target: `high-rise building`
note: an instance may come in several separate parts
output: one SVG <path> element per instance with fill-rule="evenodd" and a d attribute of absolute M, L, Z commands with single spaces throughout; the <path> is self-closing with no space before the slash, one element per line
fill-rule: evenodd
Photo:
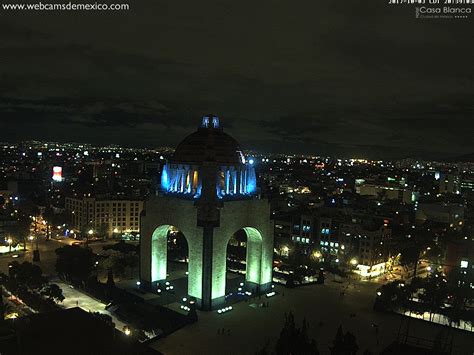
<path fill-rule="evenodd" d="M 357 264 L 356 272 L 365 277 L 381 275 L 385 270 L 385 264 L 389 258 L 387 244 L 391 237 L 391 229 L 384 225 L 377 228 L 366 228 L 360 224 L 342 224 L 340 227 L 340 249 L 341 253 L 347 261 L 354 260 L 354 264 Z"/>
<path fill-rule="evenodd" d="M 458 194 L 460 193 L 460 189 L 459 176 L 455 174 L 451 173 L 440 173 L 440 174 L 436 176 L 439 176 L 439 193 L 442 194 Z"/>
<path fill-rule="evenodd" d="M 138 233 L 140 229 L 139 221 L 140 215 L 143 209 L 143 201 L 134 199 L 115 199 L 88 196 L 76 197 L 66 197 L 65 205 L 67 214 L 71 223 L 71 227 L 78 233 L 82 235 L 91 235 L 110 238 L 120 236 L 127 233 Z"/>

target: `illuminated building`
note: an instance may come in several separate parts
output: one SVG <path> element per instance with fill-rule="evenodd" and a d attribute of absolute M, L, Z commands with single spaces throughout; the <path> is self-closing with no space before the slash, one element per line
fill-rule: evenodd
<path fill-rule="evenodd" d="M 415 218 L 417 222 L 422 223 L 430 221 L 443 224 L 450 228 L 457 229 L 462 229 L 464 225 L 465 213 L 465 209 L 464 205 L 456 203 L 421 203 L 415 214 Z"/>
<path fill-rule="evenodd" d="M 224 303 L 226 282 L 226 254 L 228 242 L 234 233 L 244 229 L 247 238 L 246 287 L 252 292 L 264 292 L 270 289 L 272 278 L 273 232 L 270 217 L 270 206 L 267 200 L 259 198 L 257 193 L 255 171 L 252 161 L 247 161 L 238 143 L 223 131 L 217 117 L 209 115 L 204 117 L 198 130 L 187 137 L 179 144 L 172 157 L 164 166 L 161 177 L 161 191 L 146 201 L 144 214 L 141 219 L 141 247 L 140 280 L 143 287 L 153 290 L 159 282 L 166 279 L 167 271 L 167 235 L 170 228 L 174 227 L 183 233 L 186 238 L 189 252 L 188 281 L 188 295 L 196 299 L 198 306 L 204 310 L 211 310 Z"/>
<path fill-rule="evenodd" d="M 449 173 L 438 173 L 439 190 L 440 195 L 441 194 L 459 194 L 460 192 L 460 185 L 459 178 L 457 175 Z"/>
<path fill-rule="evenodd" d="M 52 179 L 54 181 L 59 182 L 63 181 L 62 172 L 62 167 L 58 166 L 54 166 L 53 168 L 53 172 Z"/>
<path fill-rule="evenodd" d="M 359 274 L 363 277 L 375 277 L 385 272 L 385 264 L 388 258 L 388 253 L 387 244 L 391 237 L 391 229 L 384 225 L 377 228 L 366 228 L 359 224 L 341 224 L 340 229 L 340 243 L 341 255 L 345 255 L 347 260 L 357 260 L 357 264 L 355 272 Z"/>
<path fill-rule="evenodd" d="M 379 182 L 371 181 L 367 181 L 364 179 L 355 179 L 355 189 L 358 194 L 362 196 L 371 197 L 379 199 L 396 200 L 409 204 L 413 203 L 418 200 L 418 193 L 410 187 L 406 183 L 404 178 L 397 179 L 388 177 L 386 181 Z"/>
<path fill-rule="evenodd" d="M 71 223 L 71 226 L 77 233 L 85 235 L 88 231 L 93 230 L 93 235 L 107 238 L 118 237 L 124 234 L 131 233 L 139 233 L 139 216 L 143 209 L 143 201 L 132 199 L 105 199 L 88 196 L 83 197 L 66 197 L 65 205 L 67 214 Z"/>

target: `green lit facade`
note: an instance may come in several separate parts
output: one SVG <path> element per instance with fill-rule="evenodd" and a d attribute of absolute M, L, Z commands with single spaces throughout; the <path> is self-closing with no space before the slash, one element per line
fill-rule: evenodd
<path fill-rule="evenodd" d="M 145 212 L 141 219 L 140 266 L 141 285 L 152 291 L 156 288 L 156 284 L 166 280 L 167 272 L 167 234 L 171 226 L 178 228 L 186 237 L 189 255 L 188 276 L 188 295 L 194 297 L 202 310 L 213 310 L 224 303 L 226 282 L 226 256 L 228 243 L 233 234 L 242 228 L 247 236 L 247 250 L 246 287 L 253 292 L 263 293 L 271 289 L 272 275 L 273 243 L 273 230 L 270 218 L 270 206 L 268 200 L 258 197 L 254 167 L 246 160 L 238 143 L 231 137 L 223 132 L 217 116 L 205 116 L 198 130 L 183 140 L 178 146 L 172 158 L 166 164 L 162 173 L 160 191 L 146 201 Z"/>

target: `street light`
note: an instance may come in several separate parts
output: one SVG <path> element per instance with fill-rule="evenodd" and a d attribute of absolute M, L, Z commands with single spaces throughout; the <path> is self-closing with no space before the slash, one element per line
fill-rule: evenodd
<path fill-rule="evenodd" d="M 94 230 L 92 229 L 91 228 L 88 232 L 89 235 L 93 235 L 94 234 Z"/>
<path fill-rule="evenodd" d="M 354 266 L 356 266 L 358 263 L 357 259 L 354 258 L 350 260 L 350 264 Z"/>

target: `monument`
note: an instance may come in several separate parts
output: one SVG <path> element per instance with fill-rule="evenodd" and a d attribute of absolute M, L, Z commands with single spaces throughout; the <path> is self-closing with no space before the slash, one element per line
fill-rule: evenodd
<path fill-rule="evenodd" d="M 167 240 L 168 232 L 172 226 L 176 228 L 184 234 L 188 245 L 189 258 L 188 273 L 188 297 L 195 297 L 198 308 L 202 310 L 212 310 L 218 308 L 225 302 L 226 281 L 226 260 L 227 246 L 230 239 L 237 231 L 243 230 L 247 236 L 246 257 L 246 277 L 245 288 L 254 294 L 267 292 L 271 288 L 273 251 L 273 229 L 270 217 L 270 206 L 268 200 L 261 198 L 257 192 L 255 168 L 252 161 L 247 161 L 237 141 L 223 131 L 218 117 L 211 115 L 203 116 L 199 129 L 185 138 L 177 147 L 172 157 L 163 167 L 161 177 L 161 186 L 158 192 L 146 201 L 145 210 L 141 217 L 140 262 L 140 285 L 151 292 L 157 291 L 157 284 L 165 282 L 167 275 Z"/>

